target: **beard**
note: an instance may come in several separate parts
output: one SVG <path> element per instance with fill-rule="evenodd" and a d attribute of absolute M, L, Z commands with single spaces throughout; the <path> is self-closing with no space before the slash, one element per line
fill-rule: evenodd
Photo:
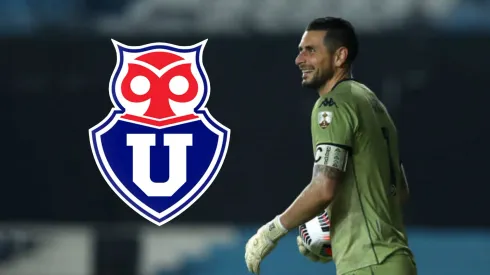
<path fill-rule="evenodd" d="M 327 70 L 326 71 L 317 73 L 312 76 L 309 80 L 307 79 L 302 81 L 302 85 L 305 89 L 306 88 L 317 90 L 321 89 L 327 82 L 329 80 L 333 77 L 333 71 Z"/>

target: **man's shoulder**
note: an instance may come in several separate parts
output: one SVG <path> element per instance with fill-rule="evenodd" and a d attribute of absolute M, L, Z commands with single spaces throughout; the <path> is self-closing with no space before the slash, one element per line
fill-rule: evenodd
<path fill-rule="evenodd" d="M 371 89 L 369 88 L 364 84 L 358 81 L 353 79 L 348 79 L 350 80 L 345 80 L 338 84 L 336 88 L 335 89 L 335 94 L 339 96 L 340 97 L 354 99 L 362 99 L 366 97 L 366 95 L 372 93 Z"/>
<path fill-rule="evenodd" d="M 372 101 L 375 96 L 371 89 L 364 84 L 358 81 L 354 80 L 347 80 L 349 81 L 344 81 L 338 85 L 332 96 L 337 102 L 352 106 L 364 106 Z"/>
<path fill-rule="evenodd" d="M 317 99 L 314 106 L 314 109 L 336 109 L 340 107 L 346 107 L 350 109 L 358 105 L 369 101 L 369 99 L 373 93 L 371 91 L 367 86 L 358 81 L 349 79 L 350 80 L 345 80 L 338 83 L 331 92 Z"/>

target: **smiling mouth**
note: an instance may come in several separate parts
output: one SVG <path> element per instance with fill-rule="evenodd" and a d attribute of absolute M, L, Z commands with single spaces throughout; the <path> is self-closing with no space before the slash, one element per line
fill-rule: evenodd
<path fill-rule="evenodd" d="M 314 71 L 312 70 L 302 70 L 302 78 L 304 79 Z"/>

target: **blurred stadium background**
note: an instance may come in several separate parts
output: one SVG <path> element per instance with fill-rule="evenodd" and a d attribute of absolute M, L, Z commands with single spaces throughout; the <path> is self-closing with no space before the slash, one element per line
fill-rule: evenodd
<path fill-rule="evenodd" d="M 394 117 L 401 135 L 402 153 L 412 191 L 412 198 L 406 209 L 410 243 L 415 252 L 420 274 L 490 274 L 490 183 L 488 177 L 490 124 L 488 120 L 490 57 L 490 0 L 310 0 L 306 1 L 252 0 L 0 0 L 0 69 L 1 89 L 0 106 L 3 112 L 1 141 L 3 189 L 0 193 L 0 275 L 247 275 L 243 257 L 245 240 L 262 224 L 287 207 L 309 180 L 311 165 L 309 117 L 315 94 L 301 89 L 299 72 L 293 63 L 304 26 L 313 18 L 327 15 L 342 16 L 354 23 L 360 36 L 361 50 L 354 72 L 356 78 L 369 85 L 383 100 Z M 108 187 L 100 175 L 90 152 L 87 130 L 105 117 L 111 108 L 107 87 L 116 59 L 110 37 L 129 45 L 160 41 L 186 45 L 209 38 L 203 58 L 212 84 L 212 95 L 208 105 L 213 115 L 232 130 L 231 147 L 223 168 L 214 184 L 200 200 L 173 222 L 160 228 L 149 223 L 124 204 Z M 334 266 L 310 263 L 297 253 L 293 231 L 263 264 L 263 274 L 334 274 Z"/>

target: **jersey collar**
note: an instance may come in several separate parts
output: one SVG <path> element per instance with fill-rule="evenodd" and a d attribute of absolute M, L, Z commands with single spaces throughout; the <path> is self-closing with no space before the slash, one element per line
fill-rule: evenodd
<path fill-rule="evenodd" d="M 340 84 L 347 81 L 355 81 L 355 79 L 353 78 L 345 78 L 339 81 L 334 85 L 330 91 L 332 91 Z"/>

